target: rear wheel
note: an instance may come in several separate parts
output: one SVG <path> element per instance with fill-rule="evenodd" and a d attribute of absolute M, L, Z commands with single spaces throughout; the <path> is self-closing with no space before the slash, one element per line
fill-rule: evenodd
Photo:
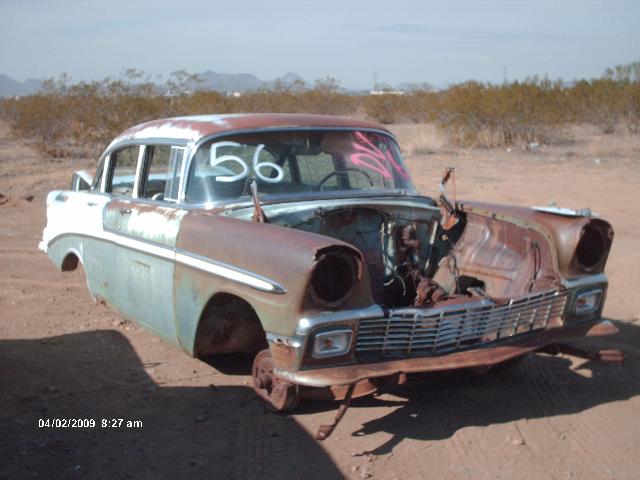
<path fill-rule="evenodd" d="M 255 358 L 252 369 L 252 373 L 254 389 L 259 396 L 265 400 L 272 409 L 276 411 L 285 411 L 292 410 L 298 403 L 300 399 L 300 394 L 298 385 L 290 383 L 276 376 L 274 372 L 274 365 L 270 350 L 266 349 L 259 352 Z"/>

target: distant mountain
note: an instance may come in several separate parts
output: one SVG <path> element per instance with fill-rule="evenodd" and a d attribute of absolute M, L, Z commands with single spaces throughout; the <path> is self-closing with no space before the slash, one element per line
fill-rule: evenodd
<path fill-rule="evenodd" d="M 197 75 L 201 81 L 196 88 L 202 90 L 231 91 L 242 91 L 255 90 L 264 87 L 265 83 L 253 74 L 243 73 L 238 74 L 220 73 L 209 71 L 204 72 Z"/>
<path fill-rule="evenodd" d="M 288 86 L 294 85 L 297 82 L 304 82 L 304 79 L 298 75 L 290 72 L 281 77 L 271 80 L 262 80 L 253 74 L 245 73 L 235 74 L 206 71 L 197 75 L 203 81 L 192 87 L 198 90 L 213 90 L 221 92 L 244 92 L 257 90 L 263 88 L 269 89 L 278 83 Z M 24 82 L 19 82 L 4 74 L 0 74 L 0 97 L 6 97 L 28 95 L 35 93 L 41 89 L 43 81 L 35 79 L 29 79 Z M 164 91 L 163 86 L 158 86 L 159 91 Z"/>
<path fill-rule="evenodd" d="M 6 97 L 28 95 L 32 94 L 40 90 L 42 85 L 42 81 L 35 79 L 28 79 L 24 82 L 19 82 L 4 74 L 0 74 L 0 97 Z"/>
<path fill-rule="evenodd" d="M 252 91 L 264 88 L 270 88 L 278 82 L 287 86 L 293 85 L 295 82 L 304 81 L 302 77 L 294 73 L 289 72 L 282 77 L 265 81 L 252 74 L 245 73 L 235 74 L 207 71 L 197 75 L 201 81 L 196 87 L 199 90 L 213 90 L 221 92 L 241 92 Z"/>

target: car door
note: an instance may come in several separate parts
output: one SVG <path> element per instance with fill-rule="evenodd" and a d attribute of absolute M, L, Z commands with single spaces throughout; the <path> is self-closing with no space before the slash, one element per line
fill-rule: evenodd
<path fill-rule="evenodd" d="M 167 339 L 175 342 L 176 336 L 173 290 L 175 244 L 181 220 L 186 212 L 177 205 L 178 188 L 185 151 L 184 147 L 172 145 L 147 145 L 139 148 L 133 182 L 129 178 L 133 153 L 120 156 L 122 164 L 118 168 L 118 154 L 115 158 L 111 189 L 113 198 L 105 208 L 104 223 L 105 229 L 114 237 L 116 246 L 117 289 L 117 306 L 126 314 Z"/>
<path fill-rule="evenodd" d="M 101 160 L 89 192 L 74 192 L 78 197 L 83 199 L 82 211 L 73 214 L 75 221 L 81 224 L 88 230 L 88 234 L 83 240 L 83 264 L 91 293 L 95 296 L 111 303 L 115 297 L 113 278 L 115 274 L 115 264 L 113 260 L 115 253 L 115 247 L 105 234 L 103 224 L 104 209 L 110 200 L 110 196 L 105 193 L 105 185 L 110 161 L 109 154 Z"/>

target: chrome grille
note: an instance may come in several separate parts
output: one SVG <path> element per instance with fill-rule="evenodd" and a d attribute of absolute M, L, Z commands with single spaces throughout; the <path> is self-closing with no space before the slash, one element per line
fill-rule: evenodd
<path fill-rule="evenodd" d="M 515 335 L 545 328 L 551 319 L 562 316 L 569 296 L 569 290 L 551 290 L 513 299 L 507 304 L 496 304 L 488 300 L 484 300 L 462 305 L 456 305 L 432 309 L 406 308 L 394 309 L 389 318 L 361 319 L 357 336 L 356 353 L 363 355 L 376 353 L 384 356 L 399 357 L 436 355 L 478 346 Z"/>

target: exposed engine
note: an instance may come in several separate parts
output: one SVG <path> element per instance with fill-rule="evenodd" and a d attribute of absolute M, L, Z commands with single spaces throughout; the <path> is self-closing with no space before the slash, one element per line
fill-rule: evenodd
<path fill-rule="evenodd" d="M 390 307 L 416 305 L 427 305 L 447 294 L 430 280 L 440 262 L 451 250 L 463 228 L 463 222 L 459 222 L 452 230 L 445 233 L 439 221 L 440 215 L 437 209 L 426 209 L 395 207 L 375 208 L 371 206 L 355 207 L 319 208 L 314 210 L 291 213 L 272 218 L 269 222 L 333 237 L 352 244 L 362 252 L 369 271 L 373 296 L 377 303 Z M 459 287 L 466 288 L 464 282 Z"/>

